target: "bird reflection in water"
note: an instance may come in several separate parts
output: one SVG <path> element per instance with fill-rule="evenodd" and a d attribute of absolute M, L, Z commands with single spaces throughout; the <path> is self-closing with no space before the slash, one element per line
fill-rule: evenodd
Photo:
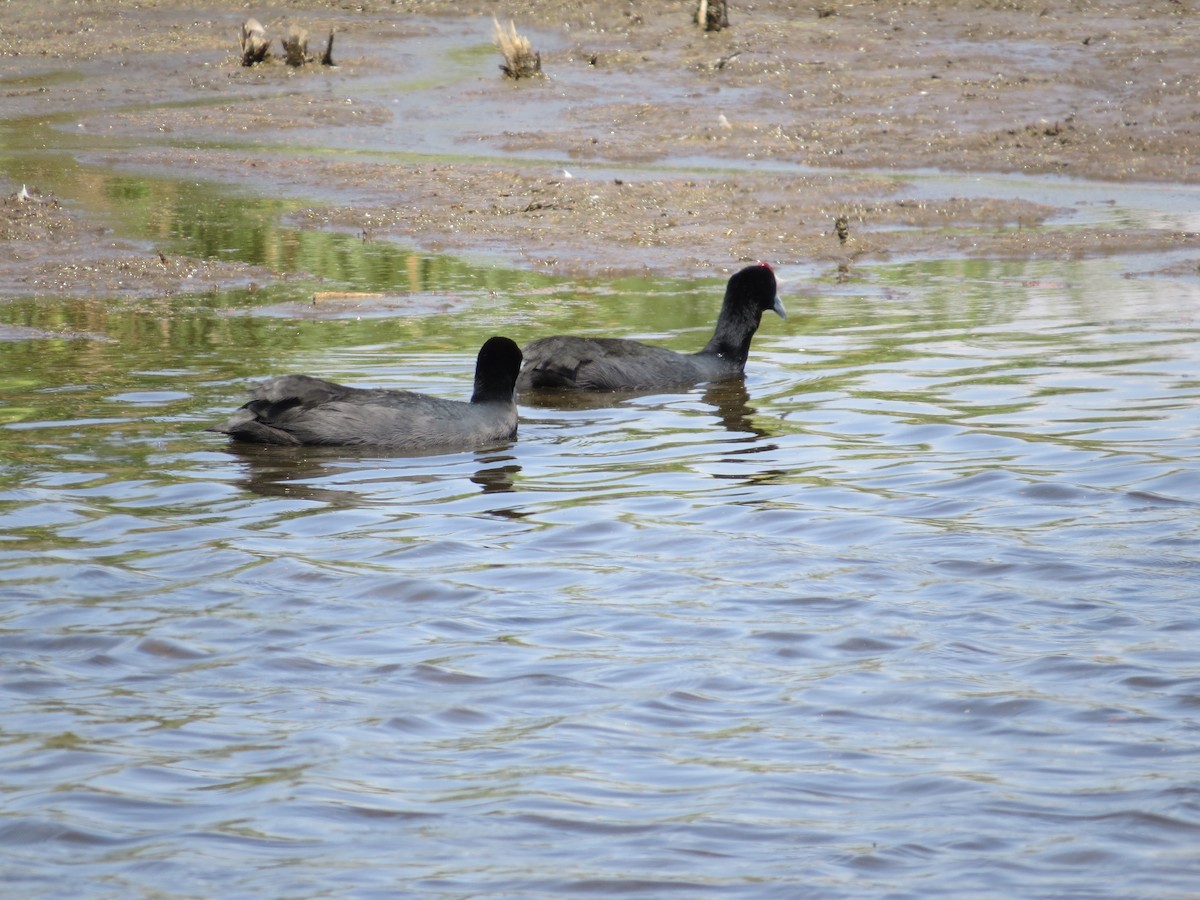
<path fill-rule="evenodd" d="M 749 405 L 749 395 L 743 377 L 724 381 L 711 383 L 705 386 L 703 394 L 704 402 L 713 407 L 722 426 L 728 431 L 736 435 L 745 435 L 746 442 L 755 443 L 761 438 L 768 437 L 769 433 L 753 421 L 757 410 Z"/>
<path fill-rule="evenodd" d="M 310 500 L 337 506 L 358 505 L 362 503 L 361 495 L 316 483 L 344 473 L 355 472 L 365 481 L 378 482 L 380 477 L 358 463 L 374 461 L 391 463 L 393 457 L 381 457 L 378 450 L 358 450 L 342 447 L 297 447 L 232 443 L 224 449 L 244 464 L 246 474 L 235 483 L 260 496 Z M 513 493 L 514 479 L 521 470 L 514 457 L 476 450 L 475 459 L 480 467 L 470 477 L 471 482 L 480 486 L 485 494 Z M 449 470 L 439 473 L 426 468 L 415 468 L 400 480 L 412 482 L 432 482 L 448 476 Z M 521 517 L 517 510 L 497 509 L 490 513 L 508 518 Z M 413 458 L 413 454 L 406 454 L 405 459 Z"/>
<path fill-rule="evenodd" d="M 749 396 L 743 375 L 703 385 L 699 396 L 705 405 L 712 406 L 722 427 L 734 434 L 743 435 L 747 441 L 756 441 L 771 434 L 753 420 L 758 410 L 749 405 Z M 549 391 L 533 389 L 525 392 L 519 397 L 522 405 L 537 408 L 572 411 L 611 408 L 633 400 L 650 396 L 664 396 L 662 391 L 619 391 L 603 392 L 581 391 Z M 674 405 L 672 401 L 665 401 L 660 408 Z M 693 396 L 692 389 L 688 389 L 688 395 Z"/>
<path fill-rule="evenodd" d="M 480 464 L 488 464 L 488 467 L 479 469 L 470 479 L 473 483 L 480 485 L 484 493 L 511 493 L 515 491 L 513 478 L 520 472 L 520 467 L 512 456 L 481 456 L 476 459 Z"/>
<path fill-rule="evenodd" d="M 514 481 L 522 469 L 513 456 L 497 455 L 488 456 L 477 453 L 477 462 L 486 465 L 475 472 L 470 478 L 471 482 L 480 486 L 484 494 L 512 494 L 517 492 Z M 498 507 L 486 510 L 487 514 L 500 518 L 513 519 L 525 518 L 531 513 L 512 507 Z"/>
<path fill-rule="evenodd" d="M 729 457 L 738 457 L 740 461 L 749 462 L 745 457 L 777 450 L 779 445 L 770 440 L 772 434 L 755 421 L 757 410 L 749 404 L 749 396 L 743 378 L 706 385 L 703 397 L 705 402 L 715 408 L 721 425 L 734 436 L 728 443 L 736 446 L 728 450 Z M 713 478 L 728 479 L 757 484 L 773 482 L 789 475 L 784 469 L 767 469 L 746 473 L 713 473 Z"/>

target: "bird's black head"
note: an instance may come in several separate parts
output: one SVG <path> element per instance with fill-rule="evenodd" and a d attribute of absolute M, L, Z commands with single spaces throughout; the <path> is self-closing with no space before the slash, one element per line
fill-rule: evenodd
<path fill-rule="evenodd" d="M 516 343 L 507 337 L 495 336 L 488 339 L 483 345 L 478 354 L 472 403 L 496 400 L 511 401 L 523 357 L 520 349 Z"/>
<path fill-rule="evenodd" d="M 777 283 L 773 269 L 768 263 L 760 262 L 737 271 L 729 280 L 726 292 L 726 302 L 733 300 L 739 304 L 757 310 L 758 312 L 773 311 L 786 319 L 786 314 L 778 297 Z"/>

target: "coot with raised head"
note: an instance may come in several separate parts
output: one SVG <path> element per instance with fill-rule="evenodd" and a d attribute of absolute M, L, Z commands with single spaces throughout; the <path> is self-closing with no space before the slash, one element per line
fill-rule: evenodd
<path fill-rule="evenodd" d="M 786 312 L 778 296 L 775 276 L 769 264 L 761 263 L 738 270 L 729 280 L 713 336 L 702 350 L 689 355 L 627 339 L 553 336 L 532 341 L 523 350 L 525 363 L 517 383 L 518 390 L 576 390 L 600 392 L 681 389 L 703 382 L 721 381 L 743 373 L 752 339 L 760 323 L 762 312 L 771 311 L 786 319 Z"/>

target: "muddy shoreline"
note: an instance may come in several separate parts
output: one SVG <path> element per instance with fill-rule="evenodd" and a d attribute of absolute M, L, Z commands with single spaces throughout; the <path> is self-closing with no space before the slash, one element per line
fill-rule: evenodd
<path fill-rule="evenodd" d="M 731 28 L 707 34 L 690 22 L 690 1 L 630 5 L 565 2 L 526 3 L 516 21 L 542 43 L 544 79 L 513 85 L 479 51 L 466 62 L 478 71 L 448 87 L 437 84 L 438 67 L 412 50 L 461 31 L 473 45 L 487 43 L 494 3 L 400 2 L 378 10 L 293 1 L 281 10 L 251 10 L 277 35 L 288 21 L 302 22 L 318 45 L 332 28 L 339 32 L 335 71 L 291 70 L 278 59 L 250 70 L 238 66 L 235 30 L 248 8 L 218 1 L 197 9 L 178 1 L 83 6 L 18 0 L 7 4 L 0 67 L 8 133 L 43 125 L 94 162 L 122 169 L 218 180 L 258 192 L 321 198 L 289 218 L 299 228 L 337 228 L 434 252 L 501 254 L 517 264 L 566 273 L 727 271 L 752 258 L 846 273 L 866 261 L 915 256 L 1059 257 L 1194 248 L 1197 235 L 1172 227 L 1059 226 L 1065 211 L 1036 197 L 918 197 L 891 171 L 937 170 L 1077 177 L 1123 184 L 1200 184 L 1200 61 L 1190 49 L 1197 19 L 1193 2 L 1158 2 L 1137 8 L 1114 2 L 901 2 L 731 5 Z M 281 274 L 216 260 L 176 258 L 120 236 L 38 183 L 23 187 L 12 166 L 0 186 L 0 283 L 6 296 L 83 292 L 112 295 L 192 292 Z M 456 101 L 481 111 L 479 129 L 459 128 L 451 155 L 354 152 L 356 135 L 403 134 L 406 121 L 426 129 Z M 430 65 L 429 87 L 407 85 L 398 100 L 365 86 Z M 850 227 L 844 242 L 833 227 L 839 217 Z M 339 152 L 305 152 L 325 142 Z M 79 134 L 102 136 L 90 146 Z"/>

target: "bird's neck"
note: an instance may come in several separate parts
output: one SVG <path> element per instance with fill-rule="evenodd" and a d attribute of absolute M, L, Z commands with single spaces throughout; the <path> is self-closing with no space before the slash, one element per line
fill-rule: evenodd
<path fill-rule="evenodd" d="M 735 309 L 729 303 L 725 303 L 718 318 L 714 333 L 702 352 L 711 355 L 715 355 L 743 366 L 748 358 L 751 341 L 759 322 L 761 314 L 757 310 Z"/>

